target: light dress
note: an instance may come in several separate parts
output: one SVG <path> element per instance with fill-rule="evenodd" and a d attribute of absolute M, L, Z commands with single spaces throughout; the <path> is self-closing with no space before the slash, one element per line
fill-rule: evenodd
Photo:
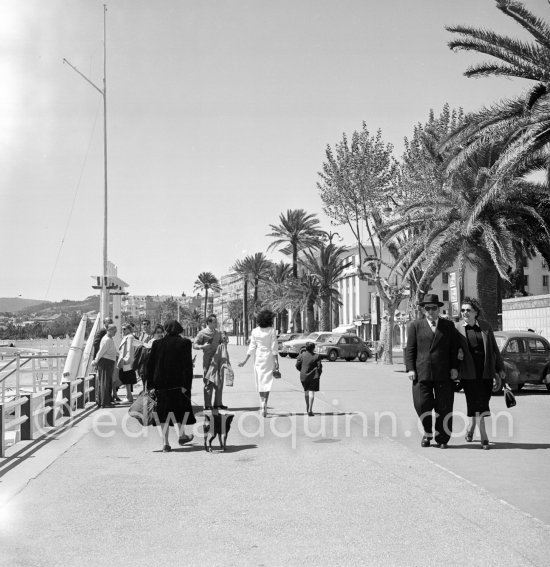
<path fill-rule="evenodd" d="M 275 365 L 275 357 L 278 353 L 278 347 L 276 330 L 272 327 L 263 328 L 257 327 L 252 330 L 251 334 L 250 343 L 247 352 L 248 355 L 255 354 L 254 363 L 254 370 L 258 392 L 270 392 L 272 387 L 273 377 L 273 372 Z"/>

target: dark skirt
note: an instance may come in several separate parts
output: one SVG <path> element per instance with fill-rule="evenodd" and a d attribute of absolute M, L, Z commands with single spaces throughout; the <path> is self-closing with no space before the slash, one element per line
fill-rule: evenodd
<path fill-rule="evenodd" d="M 167 423 L 176 423 L 186 425 L 191 425 L 196 423 L 196 419 L 194 415 L 191 403 L 191 399 L 189 393 L 183 394 L 180 388 L 175 389 L 159 390 L 155 390 L 157 405 L 156 411 L 158 416 L 158 423 L 162 424 Z"/>
<path fill-rule="evenodd" d="M 311 391 L 318 392 L 319 390 L 320 380 L 319 378 L 315 378 L 313 379 L 308 379 L 304 381 L 302 381 L 302 384 L 304 391 Z"/>
<path fill-rule="evenodd" d="M 485 379 L 477 379 L 473 380 L 461 380 L 466 398 L 467 406 L 467 416 L 472 417 L 477 416 L 486 417 L 490 416 L 489 401 L 492 395 L 493 381 Z"/>
<path fill-rule="evenodd" d="M 119 369 L 119 378 L 120 382 L 124 385 L 132 385 L 137 383 L 136 371 L 132 370 L 125 371 L 121 369 Z"/>

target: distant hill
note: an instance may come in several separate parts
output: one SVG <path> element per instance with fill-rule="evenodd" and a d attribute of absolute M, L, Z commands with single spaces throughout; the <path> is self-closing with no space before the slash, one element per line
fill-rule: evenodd
<path fill-rule="evenodd" d="M 19 297 L 13 298 L 0 298 L 0 312 L 7 312 L 16 313 L 24 310 L 28 308 L 33 306 L 42 304 L 47 305 L 51 302 L 45 302 L 42 300 L 27 299 Z"/>
<path fill-rule="evenodd" d="M 36 314 L 42 316 L 61 313 L 72 313 L 78 311 L 85 313 L 90 311 L 94 311 L 98 312 L 100 308 L 100 302 L 99 295 L 95 296 L 90 296 L 82 300 L 63 300 L 60 302 L 39 302 L 22 310 L 22 312 L 30 314 Z"/>

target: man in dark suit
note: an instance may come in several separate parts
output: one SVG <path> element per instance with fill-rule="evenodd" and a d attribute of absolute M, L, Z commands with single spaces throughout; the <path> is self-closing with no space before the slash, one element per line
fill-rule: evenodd
<path fill-rule="evenodd" d="M 452 432 L 452 416 L 454 397 L 454 380 L 458 380 L 458 336 L 454 324 L 450 321 L 439 317 L 440 307 L 444 304 L 440 302 L 437 294 L 426 294 L 423 301 L 419 304 L 424 310 L 426 317 L 410 323 L 408 328 L 406 356 L 406 368 L 411 381 L 414 406 L 423 426 L 424 434 L 421 444 L 422 447 L 429 447 L 434 436 L 437 447 L 446 448 Z M 435 410 L 435 433 L 433 426 L 433 410 Z"/>

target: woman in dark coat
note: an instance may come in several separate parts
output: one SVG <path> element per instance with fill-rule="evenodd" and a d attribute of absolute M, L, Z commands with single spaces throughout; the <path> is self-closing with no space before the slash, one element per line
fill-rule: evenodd
<path fill-rule="evenodd" d="M 489 401 L 492 393 L 493 379 L 497 372 L 503 380 L 505 376 L 504 364 L 492 330 L 488 323 L 478 319 L 481 309 L 478 301 L 474 298 L 466 297 L 462 302 L 461 312 L 462 322 L 454 323 L 459 333 L 462 358 L 460 376 L 467 403 L 467 414 L 470 419 L 470 423 L 466 435 L 466 442 L 472 442 L 477 423 L 479 427 L 482 449 L 489 449 L 489 443 L 485 426 L 485 417 L 490 416 Z"/>
<path fill-rule="evenodd" d="M 179 444 L 183 445 L 193 439 L 193 435 L 186 435 L 184 429 L 185 425 L 192 425 L 196 423 L 191 404 L 191 391 L 193 376 L 192 343 L 189 339 L 179 336 L 184 330 L 178 321 L 172 320 L 165 324 L 166 336 L 153 342 L 147 364 L 147 387 L 156 391 L 158 423 L 163 427 L 163 452 L 172 451 L 169 442 L 169 427 L 172 423 L 178 430 Z"/>

